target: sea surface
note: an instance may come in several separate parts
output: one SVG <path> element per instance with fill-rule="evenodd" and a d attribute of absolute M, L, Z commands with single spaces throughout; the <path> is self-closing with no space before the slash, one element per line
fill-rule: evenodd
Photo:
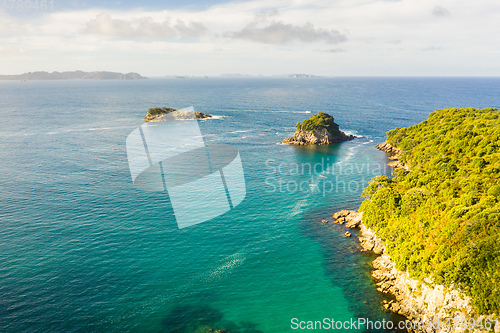
<path fill-rule="evenodd" d="M 341 321 L 360 318 L 395 320 L 402 319 L 383 312 L 381 306 L 384 296 L 378 293 L 369 275 L 372 256 L 361 252 L 354 238 L 344 237 L 345 228 L 319 222 L 340 209 L 357 209 L 362 201 L 361 194 L 370 179 L 378 174 L 391 174 L 385 154 L 375 149 L 374 145 L 383 141 L 388 130 L 412 125 L 424 120 L 435 109 L 455 107 L 500 107 L 500 78 L 356 78 L 308 79 L 209 79 L 158 79 L 123 81 L 50 81 L 0 82 L 0 332 L 202 332 L 204 327 L 227 327 L 226 332 L 293 332 L 291 319 L 316 321 L 331 318 Z M 129 133 L 141 125 L 148 108 L 158 106 L 181 107 L 194 106 L 195 110 L 213 115 L 212 119 L 198 121 L 205 143 L 231 144 L 239 149 L 246 183 L 246 196 L 243 202 L 228 212 L 211 220 L 179 230 L 168 195 L 163 192 L 147 192 L 134 188 L 129 170 L 125 142 Z M 342 130 L 357 136 L 355 140 L 328 147 L 298 147 L 276 144 L 294 133 L 296 123 L 320 111 L 332 114 Z"/>

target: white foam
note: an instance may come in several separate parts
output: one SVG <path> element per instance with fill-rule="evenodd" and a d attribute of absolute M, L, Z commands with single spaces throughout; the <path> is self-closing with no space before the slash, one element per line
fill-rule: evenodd
<path fill-rule="evenodd" d="M 245 256 L 244 253 L 238 252 L 228 256 L 220 261 L 216 267 L 212 269 L 207 273 L 201 276 L 200 279 L 204 282 L 211 282 L 219 280 L 231 273 L 234 269 L 242 265 L 245 260 Z"/>
<path fill-rule="evenodd" d="M 237 133 L 246 133 L 251 131 L 249 130 L 239 130 L 237 131 L 232 131 L 227 133 L 231 133 L 234 134 Z"/>
<path fill-rule="evenodd" d="M 209 120 L 223 120 L 221 119 L 225 118 L 229 116 L 216 115 L 212 115 L 212 117 L 205 118 L 201 119 L 197 119 L 202 121 Z"/>
<path fill-rule="evenodd" d="M 289 213 L 289 217 L 295 216 L 302 213 L 304 210 L 308 205 L 307 199 L 302 199 L 298 201 Z"/>

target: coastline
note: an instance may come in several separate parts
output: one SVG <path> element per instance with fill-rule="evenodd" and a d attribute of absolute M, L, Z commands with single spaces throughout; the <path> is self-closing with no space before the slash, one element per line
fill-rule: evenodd
<path fill-rule="evenodd" d="M 408 272 L 398 270 L 395 265 L 383 242 L 372 229 L 365 226 L 362 221 L 362 212 L 343 210 L 334 214 L 334 223 L 343 224 L 348 228 L 356 228 L 360 230 L 357 239 L 363 250 L 372 252 L 378 256 L 372 262 L 372 270 L 371 275 L 375 283 L 377 291 L 391 296 L 392 300 L 384 301 L 382 305 L 385 310 L 398 314 L 415 323 L 418 322 L 422 323 L 422 329 L 413 329 L 408 332 L 423 333 L 431 333 L 438 332 L 442 333 L 475 332 L 500 332 L 500 323 L 494 324 L 495 317 L 491 316 L 477 315 L 471 305 L 470 298 L 452 286 L 448 288 L 442 285 L 434 284 L 432 280 L 427 278 L 422 281 L 411 278 Z M 467 319 L 474 318 L 475 322 L 488 320 L 493 323 L 490 329 L 477 329 L 471 330 L 466 327 L 462 328 L 459 323 L 455 328 L 453 318 Z"/>
<path fill-rule="evenodd" d="M 471 299 L 453 285 L 448 287 L 434 283 L 432 279 L 428 277 L 420 281 L 411 277 L 408 271 L 399 271 L 389 254 L 382 239 L 378 237 L 375 231 L 365 226 L 362 220 L 362 212 L 343 210 L 333 214 L 333 223 L 344 224 L 348 228 L 356 228 L 360 230 L 357 239 L 363 250 L 372 252 L 378 256 L 372 261 L 372 270 L 371 275 L 375 283 L 377 291 L 391 296 L 391 300 L 384 301 L 382 305 L 385 310 L 398 314 L 411 321 L 424 323 L 421 328 L 408 330 L 410 332 L 422 333 L 489 332 L 500 332 L 500 323 L 495 315 L 478 315 L 472 306 Z M 407 171 L 411 171 L 409 166 L 399 161 L 402 151 L 385 142 L 375 147 L 387 153 L 390 160 L 388 166 L 395 168 L 401 168 Z M 481 329 L 477 326 L 473 329 L 453 320 L 453 318 L 468 319 L 473 319 L 475 323 L 488 321 L 492 323 L 489 329 Z"/>
<path fill-rule="evenodd" d="M 390 167 L 397 168 L 401 168 L 407 171 L 410 171 L 410 167 L 404 163 L 403 164 L 400 160 L 402 153 L 403 152 L 399 149 L 394 147 L 386 142 L 374 146 L 378 149 L 387 153 L 389 158 L 392 161 L 387 164 Z"/>

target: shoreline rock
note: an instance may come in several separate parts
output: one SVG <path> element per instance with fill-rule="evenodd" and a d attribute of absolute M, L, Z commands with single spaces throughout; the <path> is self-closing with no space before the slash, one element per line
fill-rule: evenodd
<path fill-rule="evenodd" d="M 348 135 L 341 131 L 341 135 L 337 137 L 333 137 L 324 127 L 323 129 L 312 132 L 298 131 L 291 137 L 285 138 L 282 143 L 292 145 L 307 145 L 311 144 L 316 145 L 326 145 L 348 141 L 352 140 L 356 137 L 352 135 Z"/>
<path fill-rule="evenodd" d="M 168 115 L 166 114 L 171 115 L 173 119 L 178 120 L 184 120 L 193 119 L 192 116 L 193 111 L 175 110 L 174 112 L 152 115 L 148 114 L 144 119 L 144 121 L 149 122 L 160 122 L 168 120 L 162 116 Z M 194 112 L 196 119 L 200 119 L 211 118 L 212 116 L 208 114 L 205 114 L 201 112 L 194 111 Z"/>
<path fill-rule="evenodd" d="M 375 232 L 362 223 L 362 212 L 343 210 L 332 215 L 336 220 L 355 221 L 352 225 L 359 229 L 358 239 L 362 248 L 366 251 L 371 251 L 379 256 L 372 262 L 373 269 L 371 274 L 376 283 L 377 291 L 394 296 L 392 300 L 384 301 L 382 305 L 385 309 L 403 316 L 409 320 L 423 322 L 423 327 L 408 331 L 418 333 L 500 332 L 500 322 L 496 322 L 496 326 L 489 330 L 453 328 L 453 318 L 474 318 L 476 323 L 481 320 L 493 320 L 495 316 L 480 316 L 474 313 L 471 303 L 470 297 L 466 296 L 452 286 L 448 288 L 442 285 L 437 285 L 429 278 L 419 281 L 410 277 L 408 272 L 399 271 L 388 254 L 382 240 L 377 236 Z M 439 329 L 431 327 L 430 322 L 435 323 L 439 321 L 440 325 Z M 445 326 L 448 322 L 451 326 Z"/>
<path fill-rule="evenodd" d="M 334 223 L 339 224 L 345 224 L 346 227 L 353 229 L 357 227 L 361 224 L 362 217 L 362 213 L 360 213 L 353 211 L 343 210 L 334 214 L 333 215 Z"/>
<path fill-rule="evenodd" d="M 384 143 L 378 144 L 375 147 L 380 150 L 385 152 L 388 154 L 388 158 L 392 161 L 387 164 L 390 167 L 403 169 L 407 171 L 410 171 L 410 167 L 407 165 L 399 161 L 400 158 L 402 154 L 402 150 L 398 148 L 394 147 L 386 142 L 382 142 Z"/>

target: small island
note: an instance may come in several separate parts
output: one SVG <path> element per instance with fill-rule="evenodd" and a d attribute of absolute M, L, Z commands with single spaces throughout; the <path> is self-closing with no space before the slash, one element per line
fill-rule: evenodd
<path fill-rule="evenodd" d="M 339 130 L 339 125 L 334 122 L 334 118 L 330 115 L 320 111 L 317 115 L 314 115 L 300 123 L 296 123 L 296 133 L 291 137 L 285 138 L 283 142 L 284 144 L 297 145 L 307 145 L 311 144 L 316 145 L 325 145 L 337 143 L 354 139 L 355 136 L 346 134 Z"/>
<path fill-rule="evenodd" d="M 192 115 L 193 111 L 181 110 L 177 110 L 172 108 L 166 107 L 157 107 L 155 108 L 150 108 L 144 120 L 147 122 L 156 121 L 164 121 L 166 120 L 163 116 L 167 114 L 171 114 L 175 120 L 183 120 L 192 119 Z M 199 112 L 194 112 L 196 119 L 201 119 L 210 118 L 213 116 L 206 114 Z"/>

